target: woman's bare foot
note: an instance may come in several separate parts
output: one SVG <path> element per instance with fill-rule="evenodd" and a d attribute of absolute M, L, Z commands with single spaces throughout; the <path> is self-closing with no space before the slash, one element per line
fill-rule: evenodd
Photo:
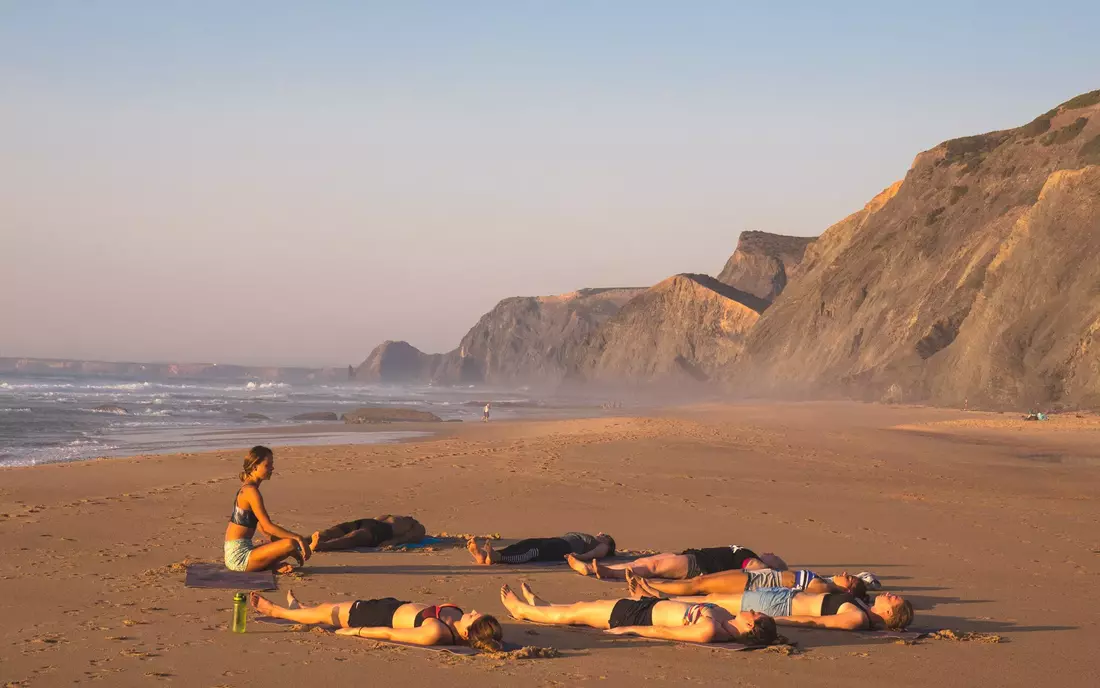
<path fill-rule="evenodd" d="M 311 539 L 309 545 L 312 552 L 316 552 L 319 544 L 320 538 L 320 531 L 317 531 L 312 534 Z"/>
<path fill-rule="evenodd" d="M 521 583 L 521 592 L 527 603 L 533 606 L 550 606 L 547 602 L 537 596 L 529 586 L 527 583 Z"/>
<path fill-rule="evenodd" d="M 288 562 L 286 562 L 279 566 L 275 569 L 275 573 L 281 575 L 286 575 L 291 573 L 297 568 Z M 301 565 L 301 562 L 298 564 Z"/>
<path fill-rule="evenodd" d="M 573 554 L 569 554 L 565 557 L 569 566 L 576 572 L 585 576 L 594 575 L 598 575 L 598 570 L 595 562 L 584 562 L 578 559 Z"/>
<path fill-rule="evenodd" d="M 497 564 L 501 562 L 501 556 L 494 550 L 490 541 L 486 539 L 483 551 L 483 556 L 487 564 Z"/>
<path fill-rule="evenodd" d="M 487 565 L 490 563 L 484 556 L 475 539 L 471 537 L 467 540 L 466 547 L 467 549 L 478 565 Z"/>
<path fill-rule="evenodd" d="M 298 600 L 294 594 L 292 590 L 288 590 L 287 595 L 287 609 L 299 609 L 301 606 Z"/>
<path fill-rule="evenodd" d="M 662 598 L 666 597 L 660 591 L 652 587 L 646 579 L 638 577 L 629 570 L 625 571 L 628 589 L 630 593 L 631 598 L 638 599 L 647 597 Z"/>
<path fill-rule="evenodd" d="M 272 612 L 276 607 L 275 605 L 262 596 L 256 591 L 250 591 L 248 599 L 250 605 L 258 612 L 263 615 L 272 616 Z"/>
<path fill-rule="evenodd" d="M 505 584 L 501 588 L 500 594 L 502 603 L 509 612 L 511 616 L 517 619 L 524 619 L 523 613 L 524 603 L 514 592 L 509 585 Z"/>

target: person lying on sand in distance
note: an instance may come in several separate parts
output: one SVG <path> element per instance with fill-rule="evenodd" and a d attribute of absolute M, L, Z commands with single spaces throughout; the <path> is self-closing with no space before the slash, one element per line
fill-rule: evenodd
<path fill-rule="evenodd" d="M 736 642 L 754 645 L 765 645 L 774 642 L 777 636 L 775 622 L 766 615 L 753 612 L 733 614 L 713 604 L 698 604 L 652 598 L 637 600 L 626 599 L 579 602 L 571 604 L 551 604 L 539 598 L 525 582 L 520 589 L 526 601 L 520 599 L 507 584 L 501 588 L 501 601 L 515 619 L 554 625 L 576 625 L 608 630 L 612 634 L 629 634 L 653 638 L 701 643 L 720 642 Z"/>
<path fill-rule="evenodd" d="M 831 577 L 822 577 L 810 570 L 780 571 L 766 569 L 744 571 L 740 570 L 723 571 L 682 580 L 648 580 L 648 587 L 666 596 L 681 596 L 737 593 L 765 588 L 791 588 L 799 591 L 812 593 L 847 592 L 858 598 L 869 601 L 866 581 L 845 572 Z"/>
<path fill-rule="evenodd" d="M 559 537 L 549 538 L 528 538 L 508 546 L 499 551 L 495 551 L 487 539 L 483 547 L 479 547 L 475 539 L 471 537 L 467 542 L 467 547 L 476 562 L 481 565 L 500 564 L 520 564 L 532 562 L 561 561 L 568 555 L 580 561 L 587 561 L 615 555 L 615 541 L 611 536 L 601 532 L 594 536 L 586 533 L 570 532 Z"/>
<path fill-rule="evenodd" d="M 736 594 L 714 594 L 697 597 L 675 597 L 671 599 L 687 603 L 708 603 L 718 605 L 733 614 L 749 611 L 759 612 L 774 618 L 776 624 L 826 629 L 849 630 L 876 630 L 881 629 L 902 630 L 912 623 L 914 613 L 910 602 L 889 592 L 877 595 L 871 605 L 848 592 L 834 592 L 819 594 L 804 592 L 788 588 L 765 588 Z M 630 575 L 627 584 L 635 598 L 666 599 L 650 582 Z"/>
<path fill-rule="evenodd" d="M 312 537 L 311 548 L 317 552 L 413 543 L 418 542 L 426 537 L 426 531 L 423 525 L 414 518 L 407 516 L 384 515 L 376 519 L 368 518 L 342 523 L 322 531 L 315 532 Z"/>
<path fill-rule="evenodd" d="M 593 575 L 602 579 L 624 579 L 627 571 L 644 578 L 687 579 L 729 570 L 751 570 L 766 569 L 783 570 L 787 568 L 785 562 L 774 554 L 759 555 L 745 547 L 732 545 L 727 547 L 718 547 L 686 550 L 680 553 L 663 553 L 642 558 L 628 563 L 607 566 L 594 562 L 589 563 L 572 556 L 565 557 L 571 568 L 582 575 Z"/>
<path fill-rule="evenodd" d="M 325 603 L 310 607 L 302 607 L 291 591 L 287 593 L 287 607 L 278 606 L 254 591 L 249 596 L 250 603 L 260 614 L 304 624 L 319 624 L 337 626 L 336 634 L 400 642 L 424 646 L 441 645 L 467 645 L 475 649 L 486 651 L 499 651 L 502 647 L 502 629 L 495 617 L 474 611 L 467 613 L 453 604 L 431 605 L 402 601 L 391 597 L 375 599 Z"/>
<path fill-rule="evenodd" d="M 293 567 L 285 559 L 292 558 L 301 566 L 311 555 L 311 549 L 303 537 L 277 525 L 269 518 L 259 487 L 263 481 L 271 478 L 274 472 L 274 459 L 272 450 L 263 446 L 254 446 L 244 461 L 243 469 L 239 476 L 243 484 L 235 496 L 233 508 L 225 534 L 224 549 L 225 566 L 231 571 L 255 571 L 274 569 L 281 573 L 288 573 Z M 273 542 L 257 546 L 252 542 L 257 529 L 268 535 Z"/>

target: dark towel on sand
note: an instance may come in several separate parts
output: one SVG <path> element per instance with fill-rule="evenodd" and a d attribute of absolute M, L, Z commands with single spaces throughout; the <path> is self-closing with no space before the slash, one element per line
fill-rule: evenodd
<path fill-rule="evenodd" d="M 242 590 L 273 590 L 277 588 L 273 571 L 243 572 L 228 571 L 222 563 L 195 563 L 187 566 L 185 581 L 185 587 L 198 588 Z"/>

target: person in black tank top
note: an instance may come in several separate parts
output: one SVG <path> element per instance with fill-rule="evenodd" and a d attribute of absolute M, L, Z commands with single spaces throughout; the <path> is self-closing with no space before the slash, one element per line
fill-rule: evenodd
<path fill-rule="evenodd" d="M 426 532 L 425 527 L 413 517 L 405 516 L 384 515 L 376 519 L 363 519 L 343 523 L 313 534 L 314 551 L 328 551 L 396 545 L 418 542 L 424 539 Z"/>
<path fill-rule="evenodd" d="M 290 591 L 287 596 L 287 606 L 278 606 L 256 592 L 249 595 L 249 602 L 259 614 L 304 624 L 319 624 L 338 627 L 337 634 L 423 645 L 446 645 L 465 644 L 478 649 L 495 651 L 501 649 L 502 631 L 500 624 L 494 617 L 482 614 L 474 610 L 468 613 L 453 604 L 425 605 L 390 597 L 374 599 L 325 603 L 313 606 L 302 606 Z"/>
<path fill-rule="evenodd" d="M 574 557 L 581 561 L 588 561 L 615 555 L 615 541 L 611 536 L 601 532 L 594 536 L 586 533 L 568 532 L 562 536 L 553 538 L 530 538 L 521 540 L 498 551 L 494 549 L 488 540 L 480 547 L 474 538 L 468 539 L 467 546 L 476 563 L 483 565 L 496 564 L 521 564 L 533 562 L 561 562 L 567 557 Z"/>

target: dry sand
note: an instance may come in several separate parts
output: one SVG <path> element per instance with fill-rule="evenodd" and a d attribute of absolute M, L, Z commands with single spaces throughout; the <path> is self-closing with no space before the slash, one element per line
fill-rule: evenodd
<path fill-rule="evenodd" d="M 781 554 L 792 564 L 825 572 L 871 570 L 915 604 L 918 627 L 1000 634 L 1002 644 L 926 640 L 910 645 L 825 631 L 790 630 L 802 653 L 789 656 L 770 652 L 735 653 L 518 624 L 507 618 L 496 594 L 501 583 L 526 581 L 552 602 L 618 597 L 623 588 L 560 570 L 476 568 L 464 551 L 318 554 L 298 578 L 280 578 L 280 596 L 290 585 L 305 602 L 391 595 L 422 601 L 451 601 L 500 616 L 510 641 L 560 648 L 560 658 L 511 661 L 486 657 L 464 658 L 252 623 L 244 636 L 225 631 L 233 592 L 186 589 L 176 563 L 188 558 L 218 559 L 240 462 L 240 451 L 115 459 L 0 471 L 0 619 L 0 686 L 134 685 L 227 686 L 263 685 L 553 685 L 588 683 L 615 686 L 660 684 L 970 686 L 1094 684 L 1097 641 L 1100 457 L 1094 428 L 1058 419 L 1024 425 L 1004 416 L 915 408 L 833 403 L 679 409 L 654 417 L 463 425 L 427 442 L 373 446 L 277 449 L 276 476 L 263 490 L 276 521 L 304 533 L 342 520 L 387 512 L 416 514 L 435 533 L 500 533 L 506 538 L 606 529 L 626 548 L 674 549 L 736 543 Z"/>

